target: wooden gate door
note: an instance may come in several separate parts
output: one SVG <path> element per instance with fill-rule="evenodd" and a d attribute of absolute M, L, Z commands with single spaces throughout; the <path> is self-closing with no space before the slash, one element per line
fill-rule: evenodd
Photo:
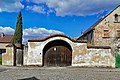
<path fill-rule="evenodd" d="M 62 46 L 55 46 L 53 47 L 52 47 L 46 51 L 46 52 L 44 56 L 44 66 L 70 66 L 71 64 L 72 58 L 72 54 L 70 50 L 66 47 Z"/>

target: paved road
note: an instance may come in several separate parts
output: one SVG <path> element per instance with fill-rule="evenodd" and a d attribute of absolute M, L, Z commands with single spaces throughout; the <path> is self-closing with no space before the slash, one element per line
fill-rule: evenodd
<path fill-rule="evenodd" d="M 97 68 L 0 68 L 0 80 L 120 80 L 120 70 L 118 69 L 113 69 Z"/>

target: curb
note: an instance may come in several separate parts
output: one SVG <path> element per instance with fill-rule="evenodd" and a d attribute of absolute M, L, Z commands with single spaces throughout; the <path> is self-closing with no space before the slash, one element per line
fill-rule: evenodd
<path fill-rule="evenodd" d="M 26 66 L 28 67 L 20 66 L 14 66 L 16 67 L 12 66 L 0 66 L 0 69 L 4 69 L 13 70 L 52 70 L 59 69 L 57 70 L 68 69 L 74 69 L 72 70 L 76 69 L 84 71 L 91 71 L 104 72 L 120 72 L 120 68 L 98 68 L 94 67 L 88 68 L 84 67 L 86 68 L 82 67 L 40 67 Z"/>

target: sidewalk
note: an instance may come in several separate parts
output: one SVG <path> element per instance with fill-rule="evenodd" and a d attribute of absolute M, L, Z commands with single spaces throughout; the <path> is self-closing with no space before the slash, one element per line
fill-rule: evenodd
<path fill-rule="evenodd" d="M 93 67 L 89 68 L 85 67 L 86 68 L 82 67 L 71 67 L 73 66 L 67 67 L 46 67 L 32 66 L 6 66 L 0 65 L 0 69 L 11 69 L 24 70 L 40 70 L 53 69 L 51 70 L 56 69 L 76 69 L 88 71 L 87 70 L 93 71 L 106 72 L 120 72 L 120 68 L 101 68 Z"/>
<path fill-rule="evenodd" d="M 0 69 L 23 69 L 28 70 L 26 69 L 30 70 L 28 69 L 32 70 L 37 69 L 39 70 L 44 69 L 66 69 L 68 67 L 47 67 L 35 66 L 6 66 L 0 65 Z"/>

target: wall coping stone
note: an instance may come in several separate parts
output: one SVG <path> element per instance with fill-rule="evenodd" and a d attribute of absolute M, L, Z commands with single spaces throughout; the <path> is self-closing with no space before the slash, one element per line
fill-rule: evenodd
<path fill-rule="evenodd" d="M 27 41 L 30 42 L 39 42 L 44 41 L 51 38 L 56 37 L 63 37 L 67 38 L 72 41 L 75 42 L 83 43 L 87 43 L 87 41 L 85 40 L 79 40 L 73 39 L 63 34 L 54 34 L 56 35 L 51 35 L 44 38 L 32 38 Z"/>
<path fill-rule="evenodd" d="M 111 49 L 111 47 L 109 46 L 87 46 L 87 48 L 91 48 L 100 49 Z"/>

